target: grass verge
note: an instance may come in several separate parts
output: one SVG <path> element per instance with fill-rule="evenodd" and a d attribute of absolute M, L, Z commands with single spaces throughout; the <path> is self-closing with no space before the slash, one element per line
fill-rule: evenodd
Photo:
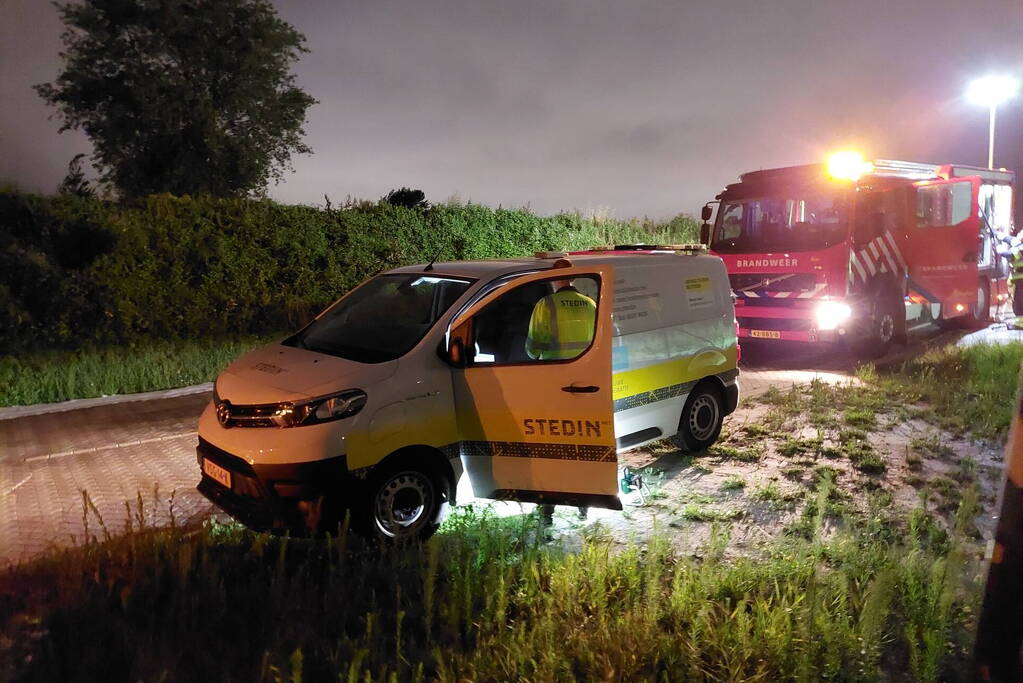
<path fill-rule="evenodd" d="M 107 348 L 63 352 L 49 351 L 28 355 L 0 357 L 0 406 L 26 405 L 57 402 L 73 399 L 142 392 L 174 388 L 212 381 L 221 369 L 244 352 L 284 335 L 251 337 L 229 340 L 208 340 L 181 342 L 154 342 L 144 346 Z"/>
<path fill-rule="evenodd" d="M 356 549 L 343 535 L 327 543 L 251 533 L 239 527 L 211 524 L 198 529 L 132 529 L 124 536 L 91 542 L 0 575 L 0 614 L 6 615 L 0 634 L 0 677 L 24 680 L 539 680 L 934 680 L 952 671 L 967 644 L 977 598 L 962 520 L 949 535 L 933 533 L 931 516 L 921 513 L 882 534 L 869 527 L 824 533 L 829 488 L 824 486 L 803 538 L 782 539 L 760 558 L 723 558 L 728 536 L 718 532 L 699 560 L 677 553 L 663 535 L 645 546 L 616 551 L 608 541 L 589 540 L 575 553 L 541 541 L 535 517 L 497 519 L 472 509 L 456 514 L 429 544 L 376 552 Z M 975 510 L 969 500 L 957 519 L 969 520 Z"/>
<path fill-rule="evenodd" d="M 861 367 L 858 374 L 862 380 L 880 387 L 893 401 L 927 403 L 927 409 L 920 411 L 919 416 L 947 429 L 960 433 L 969 433 L 994 440 L 1005 436 L 1015 409 L 1018 376 L 1023 355 L 1023 342 L 996 345 L 980 344 L 966 347 L 951 345 L 932 350 L 896 368 L 880 371 L 869 365 Z"/>

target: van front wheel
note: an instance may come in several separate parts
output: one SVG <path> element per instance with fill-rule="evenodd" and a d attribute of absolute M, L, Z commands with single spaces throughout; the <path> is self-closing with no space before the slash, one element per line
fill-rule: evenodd
<path fill-rule="evenodd" d="M 439 528 L 442 499 L 442 487 L 438 477 L 434 473 L 419 466 L 406 463 L 396 463 L 371 477 L 368 500 L 364 502 L 364 518 L 359 520 L 359 524 L 369 537 L 380 541 L 391 542 L 428 538 Z"/>
<path fill-rule="evenodd" d="M 724 414 L 721 392 L 711 386 L 698 386 L 689 396 L 684 405 L 677 434 L 673 438 L 674 443 L 684 451 L 690 452 L 704 450 L 715 443 L 721 431 Z"/>

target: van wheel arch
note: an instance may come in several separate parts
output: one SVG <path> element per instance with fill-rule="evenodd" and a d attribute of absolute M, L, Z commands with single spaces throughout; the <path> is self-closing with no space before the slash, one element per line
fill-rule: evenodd
<path fill-rule="evenodd" d="M 442 479 L 446 486 L 443 492 L 448 503 L 454 501 L 456 485 L 454 471 L 449 460 L 442 451 L 434 447 L 425 445 L 412 445 L 403 447 L 389 454 L 370 470 L 370 477 L 374 471 L 380 471 L 405 464 L 421 467 L 425 464 L 428 469 Z"/>
<path fill-rule="evenodd" d="M 724 417 L 731 412 L 728 408 L 731 401 L 730 393 L 722 381 L 717 376 L 708 376 L 699 381 L 688 394 L 683 404 L 678 431 L 671 439 L 682 450 L 688 452 L 694 452 L 705 449 L 716 442 L 720 432 Z M 715 408 L 718 414 L 714 417 L 710 432 L 705 436 L 692 433 L 688 424 L 690 413 L 695 410 L 695 402 L 704 401 L 705 405 L 703 409 L 710 410 L 712 416 Z M 706 402 L 712 396 L 711 402 Z"/>
<path fill-rule="evenodd" d="M 396 475 L 405 470 L 412 474 L 411 478 L 405 476 L 405 483 L 414 483 L 416 471 L 426 476 L 430 483 L 422 482 L 426 490 L 436 489 L 433 497 L 437 498 L 436 509 L 430 512 L 431 519 L 414 535 L 423 540 L 433 534 L 442 519 L 445 505 L 454 502 L 456 487 L 453 468 L 444 453 L 433 447 L 422 445 L 405 446 L 393 452 L 368 469 L 366 477 L 351 477 L 347 485 L 325 497 L 320 531 L 335 532 L 348 515 L 351 530 L 371 543 L 396 541 L 400 539 L 386 537 L 376 529 L 374 517 L 375 497 L 379 489 L 392 475 Z"/>
<path fill-rule="evenodd" d="M 419 445 L 404 447 L 388 455 L 370 469 L 368 477 L 351 500 L 352 530 L 373 543 L 389 543 L 428 539 L 438 528 L 443 519 L 446 505 L 454 500 L 455 486 L 453 469 L 442 452 L 432 447 Z"/>

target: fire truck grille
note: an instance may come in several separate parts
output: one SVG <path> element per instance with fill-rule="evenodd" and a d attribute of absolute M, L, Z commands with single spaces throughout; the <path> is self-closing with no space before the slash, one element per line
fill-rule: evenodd
<path fill-rule="evenodd" d="M 816 286 L 816 276 L 810 272 L 801 274 L 730 274 L 729 278 L 732 290 L 755 290 L 759 292 L 808 292 L 814 290 Z"/>

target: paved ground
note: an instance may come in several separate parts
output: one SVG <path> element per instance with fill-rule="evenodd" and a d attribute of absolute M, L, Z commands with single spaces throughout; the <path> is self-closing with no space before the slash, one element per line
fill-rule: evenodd
<path fill-rule="evenodd" d="M 196 491 L 195 429 L 197 418 L 210 395 L 204 393 L 177 398 L 136 402 L 9 419 L 0 421 L 0 565 L 25 560 L 54 545 L 65 545 L 83 538 L 88 524 L 89 533 L 102 536 L 101 519 L 111 533 L 122 531 L 128 517 L 125 505 L 132 505 L 133 516 L 138 514 L 138 498 L 142 496 L 144 520 L 151 524 L 167 524 L 172 516 L 180 523 L 211 514 L 211 507 Z M 86 515 L 82 491 L 86 490 L 94 508 Z"/>
<path fill-rule="evenodd" d="M 53 546 L 62 546 L 83 538 L 87 532 L 103 537 L 101 521 L 112 534 L 124 529 L 130 514 L 137 517 L 140 495 L 147 524 L 167 524 L 173 518 L 180 523 L 203 518 L 213 513 L 213 507 L 194 490 L 199 477 L 194 453 L 196 422 L 210 394 L 204 392 L 171 398 L 143 400 L 43 414 L 0 419 L 0 566 L 25 560 Z M 751 346 L 744 348 L 742 386 L 744 395 L 757 395 L 773 384 L 783 388 L 818 377 L 834 382 L 847 377 L 858 361 L 845 354 L 824 350 L 812 354 L 803 349 L 768 350 Z M 960 337 L 935 334 L 933 329 L 916 333 L 910 346 L 883 360 L 891 363 L 920 352 L 927 345 Z M 87 492 L 91 507 L 84 503 L 83 491 Z"/>

